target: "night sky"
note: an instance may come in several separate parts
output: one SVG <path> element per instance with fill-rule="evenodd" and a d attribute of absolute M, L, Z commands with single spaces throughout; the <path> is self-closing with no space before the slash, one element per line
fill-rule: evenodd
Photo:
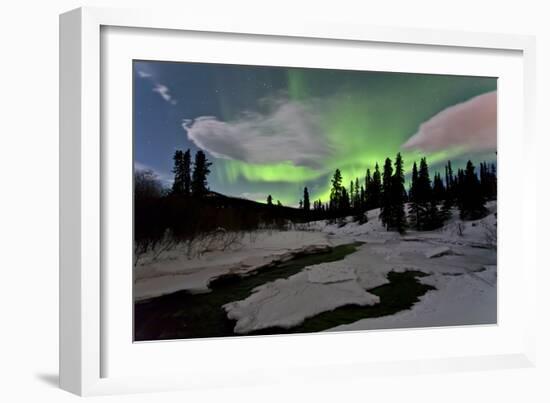
<path fill-rule="evenodd" d="M 382 167 L 386 157 L 394 158 L 397 151 L 403 154 L 406 172 L 410 171 L 413 162 L 426 155 L 432 176 L 450 158 L 456 169 L 470 159 L 476 163 L 496 160 L 496 96 L 497 80 L 493 78 L 375 72 L 209 64 L 135 61 L 133 69 L 134 91 L 134 160 L 136 169 L 153 169 L 168 187 L 171 181 L 172 156 L 176 149 L 204 150 L 213 164 L 209 182 L 210 189 L 222 193 L 265 202 L 268 193 L 286 205 L 297 205 L 302 196 L 303 186 L 308 186 L 312 199 L 328 200 L 330 177 L 336 168 L 341 169 L 346 187 L 357 176 L 362 182 L 367 168 L 373 169 L 376 162 Z"/>

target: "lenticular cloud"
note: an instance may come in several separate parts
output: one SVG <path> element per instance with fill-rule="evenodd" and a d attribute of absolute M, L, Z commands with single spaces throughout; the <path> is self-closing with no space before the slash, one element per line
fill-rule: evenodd
<path fill-rule="evenodd" d="M 426 152 L 433 152 L 445 150 L 457 146 L 465 152 L 483 152 L 496 150 L 497 142 L 497 92 L 494 91 L 480 95 L 458 104 L 448 107 L 420 125 L 419 130 L 401 146 L 405 149 L 414 149 Z"/>

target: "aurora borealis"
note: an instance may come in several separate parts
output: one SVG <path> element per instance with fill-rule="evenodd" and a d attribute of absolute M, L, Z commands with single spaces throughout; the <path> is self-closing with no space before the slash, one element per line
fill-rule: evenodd
<path fill-rule="evenodd" d="M 382 167 L 385 157 L 394 158 L 397 151 L 402 153 L 407 172 L 421 156 L 427 156 L 432 176 L 449 159 L 457 166 L 462 166 L 468 158 L 475 162 L 495 160 L 496 140 L 483 143 L 476 140 L 479 136 L 496 137 L 496 118 L 484 117 L 483 124 L 494 125 L 495 134 L 475 125 L 476 115 L 471 119 L 465 113 L 477 113 L 475 104 L 457 105 L 497 89 L 497 79 L 493 78 L 395 73 L 189 63 L 134 61 L 134 155 L 136 167 L 147 167 L 157 172 L 160 178 L 169 184 L 173 152 L 177 149 L 205 150 L 213 164 L 209 182 L 210 188 L 221 193 L 264 201 L 268 193 L 286 205 L 297 205 L 304 185 L 309 187 L 312 199 L 327 201 L 330 177 L 336 168 L 341 168 L 345 185 L 357 177 L 363 179 L 367 168 L 373 169 L 377 161 Z M 438 141 L 428 148 L 431 133 L 425 134 L 419 147 L 403 147 L 421 127 L 437 132 L 442 129 L 433 125 L 446 118 L 454 127 L 444 126 L 443 140 L 447 132 L 454 132 L 453 142 Z M 465 147 L 460 143 L 461 121 L 466 131 L 465 137 L 473 140 Z M 466 110 L 463 114 L 447 119 L 455 110 Z"/>

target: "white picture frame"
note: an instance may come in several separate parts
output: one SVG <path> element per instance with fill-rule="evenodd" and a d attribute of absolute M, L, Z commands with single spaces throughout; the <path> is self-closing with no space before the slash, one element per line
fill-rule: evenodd
<path fill-rule="evenodd" d="M 116 344 L 105 327 L 113 323 L 108 318 L 113 316 L 108 296 L 114 286 L 105 284 L 106 253 L 109 249 L 104 237 L 106 196 L 110 174 L 106 147 L 115 146 L 101 135 L 108 129 L 103 120 L 107 114 L 102 96 L 110 90 L 102 80 L 102 30 L 109 27 L 156 30 L 160 32 L 186 32 L 253 37 L 255 41 L 293 41 L 307 46 L 312 41 L 330 41 L 332 45 L 375 43 L 381 45 L 418 46 L 422 49 L 457 50 L 465 49 L 481 55 L 492 51 L 513 52 L 522 72 L 516 89 L 522 90 L 520 119 L 522 136 L 504 139 L 509 148 L 518 150 L 519 158 L 528 162 L 534 147 L 533 118 L 535 81 L 534 38 L 529 36 L 399 28 L 374 27 L 310 21 L 295 25 L 267 21 L 197 18 L 184 20 L 171 13 L 146 10 L 120 10 L 97 8 L 81 8 L 61 15 L 60 20 L 60 384 L 62 388 L 80 395 L 127 393 L 231 385 L 251 385 L 264 382 L 291 382 L 299 374 L 298 379 L 328 380 L 349 375 L 394 374 L 527 367 L 535 363 L 535 318 L 524 314 L 521 321 L 512 320 L 495 327 L 475 330 L 464 328 L 370 332 L 372 338 L 385 338 L 387 343 L 421 339 L 459 337 L 467 343 L 463 350 L 446 351 L 444 347 L 432 350 L 425 346 L 418 355 L 368 358 L 360 354 L 347 360 L 339 360 L 337 356 L 319 357 L 307 349 L 315 335 L 239 338 L 230 340 L 191 341 L 194 352 L 215 351 L 215 355 L 228 354 L 227 358 L 237 360 L 239 351 L 249 351 L 252 357 L 268 350 L 289 349 L 303 352 L 290 359 L 261 363 L 244 360 L 229 367 L 221 365 L 214 370 L 202 364 L 200 354 L 188 356 L 184 363 L 170 361 L 167 357 L 181 354 L 182 343 L 158 343 L 154 356 L 163 360 L 165 370 L 155 375 L 147 371 L 135 373 L 121 365 L 114 372 L 105 363 L 123 349 L 128 354 L 143 354 L 151 359 L 152 351 L 132 351 L 132 341 L 125 336 L 118 338 L 128 343 L 127 350 Z M 521 270 L 522 308 L 534 307 L 536 285 L 535 242 L 529 242 L 536 221 L 534 209 L 521 208 L 522 221 L 515 227 L 499 228 L 499 266 L 501 261 L 501 242 L 519 241 L 513 259 L 507 259 L 502 264 L 518 264 Z M 323 344 L 333 347 L 345 341 L 346 348 L 357 346 L 366 337 L 364 332 L 322 335 Z M 472 348 L 476 337 L 500 338 L 491 351 L 483 345 Z M 526 193 L 513 195 L 499 190 L 499 203 L 503 194 L 513 203 L 523 201 Z M 498 307 L 507 307 L 510 294 L 503 293 Z M 119 354 L 117 360 L 132 363 L 132 356 Z M 535 178 L 524 178 L 524 187 L 530 186 Z M 190 367 L 197 369 L 192 373 L 187 372 Z"/>

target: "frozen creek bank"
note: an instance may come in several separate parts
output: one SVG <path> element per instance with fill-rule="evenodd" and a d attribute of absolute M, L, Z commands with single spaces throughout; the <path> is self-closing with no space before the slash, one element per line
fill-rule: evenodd
<path fill-rule="evenodd" d="M 461 222 L 455 214 L 441 230 L 426 232 L 409 231 L 403 236 L 385 230 L 379 223 L 377 210 L 369 211 L 369 222 L 361 225 L 350 221 L 331 224 L 324 221 L 314 222 L 291 231 L 260 231 L 245 235 L 238 243 L 225 250 L 213 250 L 188 260 L 183 249 L 173 249 L 157 257 L 143 255 L 134 271 L 134 293 L 136 301 L 136 321 L 142 328 L 142 333 L 136 331 L 140 340 L 199 337 L 214 337 L 238 334 L 263 334 L 336 330 L 350 330 L 496 323 L 496 206 L 490 205 L 490 212 L 485 218 L 472 222 Z M 333 255 L 333 251 L 355 242 L 362 242 L 351 250 Z"/>
<path fill-rule="evenodd" d="M 388 274 L 415 271 L 424 273 L 419 282 L 431 288 L 412 308 L 390 315 L 359 320 L 353 323 L 334 327 L 327 330 L 350 330 L 496 323 L 496 251 L 492 237 L 496 230 L 496 216 L 491 213 L 481 220 L 463 223 L 455 217 L 442 230 L 427 232 L 412 232 L 402 237 L 395 233 L 387 232 L 381 228 L 376 211 L 369 212 L 369 222 L 362 225 L 351 223 L 342 226 L 314 223 L 313 227 L 332 236 L 365 242 L 355 252 L 338 261 L 310 266 L 293 276 L 257 287 L 250 296 L 243 300 L 233 302 L 223 305 L 228 317 L 236 321 L 234 332 L 242 334 L 272 328 L 291 328 L 320 313 L 349 305 L 366 306 L 378 303 L 380 299 L 368 291 L 389 283 Z"/>
<path fill-rule="evenodd" d="M 210 281 L 209 286 L 211 291 L 206 293 L 194 294 L 184 291 L 172 293 L 136 303 L 134 309 L 135 339 L 140 341 L 206 337 L 222 337 L 235 335 L 234 328 L 235 322 L 228 318 L 222 306 L 228 303 L 246 298 L 251 294 L 252 290 L 264 284 L 289 277 L 301 271 L 306 267 L 324 262 L 336 261 L 357 250 L 355 245 L 338 245 L 327 251 L 298 256 L 290 260 L 266 266 L 244 276 L 237 274 L 226 274 Z M 338 321 L 334 324 L 351 323 L 350 321 Z M 320 330 L 328 328 L 324 326 Z M 360 316 L 356 319 L 364 318 Z"/>
<path fill-rule="evenodd" d="M 138 264 L 134 269 L 134 297 L 136 301 L 144 300 L 180 291 L 185 291 L 196 294 L 210 291 L 209 285 L 211 281 L 226 275 L 247 275 L 267 265 L 285 262 L 299 255 L 319 253 L 344 242 L 332 241 L 327 233 L 312 231 L 258 231 L 252 234 L 244 235 L 230 247 L 224 250 L 213 250 L 191 259 L 187 257 L 185 247 L 178 247 L 167 251 L 158 256 L 149 253 L 139 259 Z"/>

